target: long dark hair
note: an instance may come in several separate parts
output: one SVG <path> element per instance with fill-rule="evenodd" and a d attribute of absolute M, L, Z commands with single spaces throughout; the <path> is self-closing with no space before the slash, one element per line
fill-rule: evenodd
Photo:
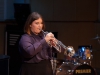
<path fill-rule="evenodd" d="M 35 12 L 32 12 L 28 17 L 25 24 L 24 28 L 24 32 L 28 34 L 31 34 L 30 26 L 32 23 L 34 21 L 40 18 L 42 19 L 43 23 L 43 29 L 42 27 L 43 31 L 45 27 L 44 21 L 42 17 L 39 13 Z"/>

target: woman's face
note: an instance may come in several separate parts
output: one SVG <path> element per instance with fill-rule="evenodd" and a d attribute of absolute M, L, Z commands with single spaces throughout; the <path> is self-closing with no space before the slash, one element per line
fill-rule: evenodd
<path fill-rule="evenodd" d="M 31 30 L 34 34 L 38 35 L 38 33 L 40 33 L 43 27 L 43 22 L 41 18 L 38 19 L 32 22 L 31 26 L 30 24 Z"/>

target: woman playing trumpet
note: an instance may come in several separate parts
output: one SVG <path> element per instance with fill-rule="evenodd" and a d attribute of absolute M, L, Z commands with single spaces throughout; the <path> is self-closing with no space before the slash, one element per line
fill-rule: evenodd
<path fill-rule="evenodd" d="M 52 57 L 52 51 L 53 51 L 51 46 L 55 46 L 54 47 L 56 46 L 56 42 L 58 41 L 55 37 L 54 39 L 54 35 L 51 33 L 44 34 L 44 32 L 42 31 L 45 27 L 42 17 L 39 13 L 35 12 L 31 13 L 33 14 L 30 14 L 25 24 L 24 30 L 25 34 L 23 34 L 19 42 L 19 50 L 22 57 L 22 61 L 23 63 L 21 67 L 19 75 L 53 75 L 52 67 L 51 64 L 50 60 Z M 61 49 L 60 51 L 58 50 L 60 52 L 64 50 L 64 48 L 59 48 Z"/>

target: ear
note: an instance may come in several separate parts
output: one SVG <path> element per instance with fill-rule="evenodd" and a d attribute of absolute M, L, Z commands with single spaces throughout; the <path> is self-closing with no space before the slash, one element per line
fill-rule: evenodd
<path fill-rule="evenodd" d="M 30 26 L 31 28 L 31 25 Z"/>

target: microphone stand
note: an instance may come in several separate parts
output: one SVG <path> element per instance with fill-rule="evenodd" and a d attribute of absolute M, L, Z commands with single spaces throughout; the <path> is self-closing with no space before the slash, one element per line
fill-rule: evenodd
<path fill-rule="evenodd" d="M 57 65 L 57 56 L 54 50 L 56 49 L 53 47 L 52 48 L 52 65 L 53 75 L 56 75 Z"/>

